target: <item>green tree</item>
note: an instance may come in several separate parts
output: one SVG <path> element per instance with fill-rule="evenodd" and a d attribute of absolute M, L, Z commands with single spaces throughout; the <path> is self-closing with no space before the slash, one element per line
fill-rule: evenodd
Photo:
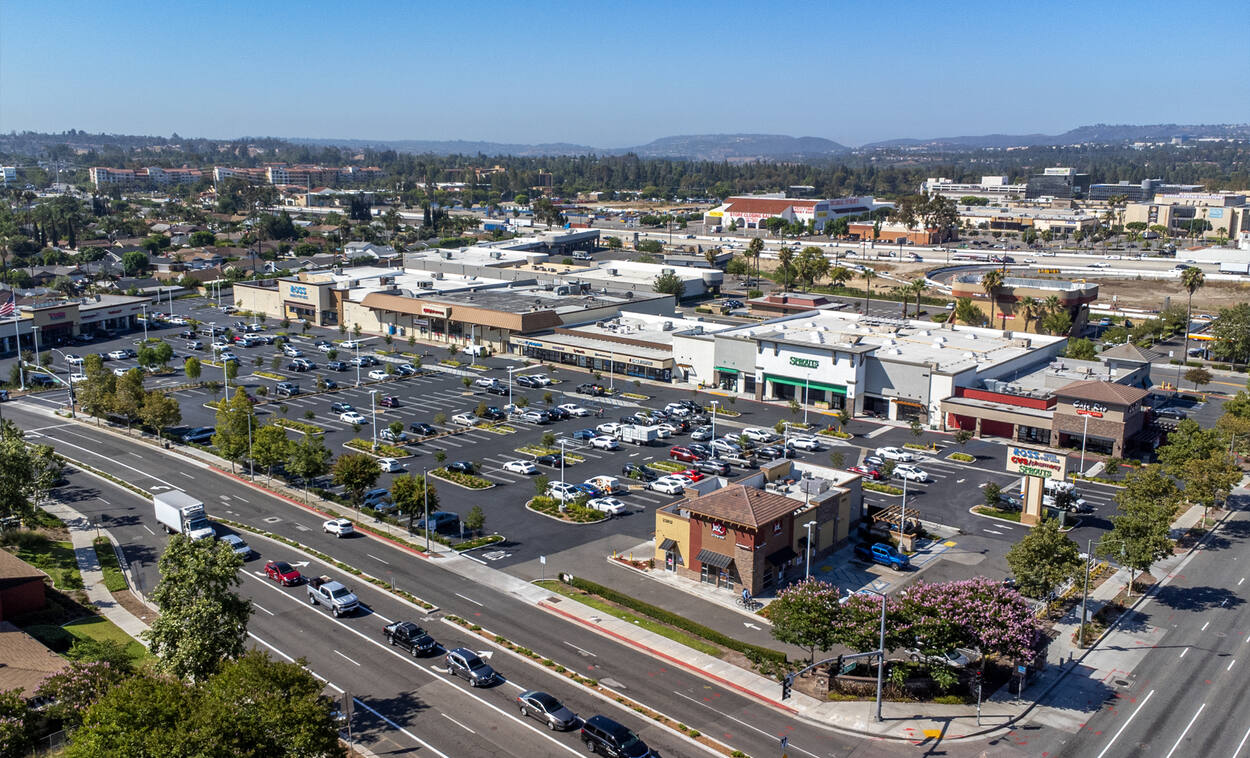
<path fill-rule="evenodd" d="M 1080 550 L 1076 543 L 1059 530 L 1058 520 L 1043 515 L 1043 519 L 1007 552 L 1006 559 L 1016 580 L 1019 591 L 1027 597 L 1038 599 L 1044 598 L 1066 580 L 1075 576 L 1082 566 Z"/>
<path fill-rule="evenodd" d="M 809 652 L 809 660 L 814 662 L 815 650 L 829 650 L 836 642 L 837 634 L 833 621 L 840 607 L 838 589 L 834 586 L 812 577 L 783 589 L 769 606 L 769 619 L 772 624 L 772 635 L 777 641 L 806 648 Z"/>
<path fill-rule="evenodd" d="M 756 274 L 755 278 L 757 282 L 760 277 L 760 260 L 765 247 L 763 239 L 759 237 L 754 237 L 748 242 L 745 255 L 749 259 L 754 259 L 756 267 Z"/>
<path fill-rule="evenodd" d="M 47 715 L 69 727 L 77 727 L 87 709 L 101 698 L 113 687 L 121 683 L 130 674 L 128 670 L 115 667 L 106 662 L 92 661 L 75 661 L 66 668 L 50 676 L 40 684 L 35 694 L 48 702 Z"/>
<path fill-rule="evenodd" d="M 953 439 L 962 449 L 974 436 L 974 432 L 968 429 L 960 428 L 953 433 Z"/>
<path fill-rule="evenodd" d="M 1101 537 L 1096 550 L 1099 555 L 1115 556 L 1120 563 L 1130 569 L 1129 593 L 1135 580 L 1134 573 L 1148 571 L 1154 563 L 1172 553 L 1173 544 L 1169 536 L 1170 525 L 1175 515 L 1180 497 L 1175 485 L 1156 464 L 1133 472 L 1126 478 L 1124 488 L 1116 494 L 1117 514 L 1112 517 L 1112 529 Z"/>
<path fill-rule="evenodd" d="M 1212 382 L 1213 376 L 1210 371 L 1202 367 L 1195 367 L 1187 370 L 1184 374 L 1184 379 L 1194 385 L 1195 389 L 1201 390 L 1202 387 Z"/>
<path fill-rule="evenodd" d="M 485 516 L 484 512 L 480 506 L 474 505 L 466 516 L 464 523 L 465 529 L 471 533 L 476 534 L 480 533 L 484 527 L 485 521 Z"/>
<path fill-rule="evenodd" d="M 789 289 L 789 283 L 795 272 L 794 263 L 794 254 L 792 249 L 787 246 L 783 246 L 778 250 L 777 257 L 778 264 L 777 271 L 782 278 L 782 283 L 783 291 Z"/>
<path fill-rule="evenodd" d="M 1043 318 L 1041 322 L 1042 328 L 1048 333 L 1054 335 L 1065 335 L 1071 332 L 1072 324 L 1072 320 L 1070 315 L 1065 311 L 1061 310 L 1056 312 L 1050 313 Z"/>
<path fill-rule="evenodd" d="M 864 280 L 864 290 L 865 298 L 864 313 L 868 315 L 872 291 L 871 290 L 871 281 L 876 275 L 875 269 L 865 266 L 861 271 L 861 276 Z"/>
<path fill-rule="evenodd" d="M 30 707 L 22 695 L 22 689 L 0 691 L 0 755 L 9 756 L 26 756 L 34 746 L 35 731 L 38 716 Z"/>
<path fill-rule="evenodd" d="M 181 409 L 177 400 L 163 392 L 155 391 L 149 391 L 144 394 L 144 399 L 139 413 L 139 417 L 143 425 L 159 435 L 165 428 L 179 424 L 181 420 Z"/>
<path fill-rule="evenodd" d="M 223 661 L 236 659 L 244 653 L 248 619 L 252 610 L 250 602 L 238 596 L 233 590 L 240 582 L 238 571 L 243 562 L 227 543 L 210 540 L 194 541 L 180 534 L 173 535 L 158 562 L 160 579 L 150 598 L 161 612 L 143 635 L 157 659 L 156 669 L 175 677 L 195 682 L 202 681 L 218 670 Z"/>
<path fill-rule="evenodd" d="M 674 272 L 666 271 L 656 276 L 654 282 L 653 287 L 657 293 L 671 295 L 678 301 L 684 296 L 685 288 L 684 281 Z"/>
<path fill-rule="evenodd" d="M 1207 457 L 1190 459 L 1182 466 L 1179 477 L 1184 485 L 1183 495 L 1187 501 L 1202 505 L 1205 519 L 1209 509 L 1218 505 L 1225 499 L 1241 479 L 1242 471 L 1233 458 L 1226 450 Z"/>
<path fill-rule="evenodd" d="M 1213 353 L 1218 359 L 1237 364 L 1244 364 L 1250 361 L 1250 303 L 1241 303 L 1228 308 L 1221 308 L 1210 328 L 1210 333 L 1214 338 Z"/>
<path fill-rule="evenodd" d="M 133 277 L 141 274 L 147 270 L 148 266 L 148 253 L 141 250 L 135 250 L 124 253 L 122 257 L 122 265 L 125 275 Z"/>
<path fill-rule="evenodd" d="M 1187 300 L 1185 326 L 1185 340 L 1182 346 L 1186 352 L 1189 346 L 1190 328 L 1192 316 L 1192 296 L 1205 284 L 1205 276 L 1201 269 L 1193 265 L 1182 270 L 1180 277 L 1181 283 L 1187 294 Z"/>
<path fill-rule="evenodd" d="M 802 249 L 796 261 L 796 265 L 799 277 L 805 283 L 805 289 L 809 288 L 821 278 L 827 275 L 830 270 L 830 264 L 822 249 L 814 246 L 807 246 Z"/>
<path fill-rule="evenodd" d="M 290 459 L 292 444 L 284 428 L 270 424 L 255 430 L 252 447 L 251 455 L 253 462 L 267 470 L 267 482 L 271 480 L 273 467 Z"/>
<path fill-rule="evenodd" d="M 971 326 L 980 326 L 986 324 L 986 318 L 980 309 L 975 306 L 970 298 L 957 298 L 954 313 L 955 319 Z"/>
<path fill-rule="evenodd" d="M 115 390 L 112 396 L 111 412 L 126 422 L 128 432 L 135 421 L 139 420 L 145 396 L 143 385 L 143 373 L 136 368 L 128 371 L 117 380 Z"/>
<path fill-rule="evenodd" d="M 0 478 L 0 519 L 20 518 L 24 523 L 32 523 L 35 519 L 39 487 L 39 471 L 35 450 L 24 441 L 22 430 L 7 419 L 0 423 L 0 470 L 5 473 Z"/>
<path fill-rule="evenodd" d="M 986 508 L 997 509 L 1001 502 L 1001 488 L 996 482 L 988 482 L 983 490 L 984 502 Z"/>
<path fill-rule="evenodd" d="M 1182 478 L 1187 461 L 1210 458 L 1220 455 L 1226 450 L 1227 442 L 1217 429 L 1203 429 L 1194 419 L 1184 419 L 1178 423 L 1176 430 L 1168 434 L 1168 444 L 1156 449 L 1156 456 L 1168 475 L 1178 478 Z"/>
<path fill-rule="evenodd" d="M 321 436 L 316 434 L 308 434 L 290 447 L 290 458 L 287 464 L 287 471 L 300 478 L 304 490 L 305 502 L 307 502 L 308 488 L 310 482 L 328 472 L 330 467 L 331 452 L 325 445 Z"/>
<path fill-rule="evenodd" d="M 191 356 L 186 359 L 184 363 L 184 373 L 190 381 L 197 382 L 201 376 L 202 368 L 201 362 L 198 358 Z"/>
<path fill-rule="evenodd" d="M 1094 344 L 1091 340 L 1083 338 L 1070 340 L 1065 355 L 1068 359 L 1092 361 L 1096 359 L 1096 349 Z"/>
<path fill-rule="evenodd" d="M 241 461 L 248 453 L 249 429 L 256 429 L 260 425 L 256 422 L 253 404 L 243 388 L 239 387 L 231 398 L 219 401 L 215 419 L 215 432 L 211 439 L 213 445 L 221 456 L 231 462 L 231 468 L 233 473 L 235 463 Z"/>
<path fill-rule="evenodd" d="M 390 491 L 392 499 L 400 513 L 408 513 L 408 531 L 413 532 L 417 512 L 423 513 L 427 503 L 427 496 L 426 491 L 428 487 L 428 508 L 431 513 L 439 510 L 439 500 L 437 490 L 433 483 L 428 481 L 424 475 L 404 474 L 394 478 Z"/>
<path fill-rule="evenodd" d="M 980 284 L 986 294 L 989 305 L 990 321 L 996 311 L 1002 314 L 1002 327 L 1005 331 L 1006 312 L 998 301 L 999 290 L 1003 288 L 1004 280 L 1003 273 L 997 269 L 992 269 L 985 272 L 981 277 Z"/>
<path fill-rule="evenodd" d="M 341 456 L 335 461 L 331 469 L 334 482 L 344 488 L 351 502 L 358 508 L 365 491 L 374 487 L 381 472 L 378 466 L 376 459 L 368 455 L 357 453 L 350 453 Z"/>

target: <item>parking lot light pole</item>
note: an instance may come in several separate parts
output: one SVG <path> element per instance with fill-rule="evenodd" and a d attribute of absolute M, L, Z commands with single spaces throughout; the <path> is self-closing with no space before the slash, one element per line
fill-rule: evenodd
<path fill-rule="evenodd" d="M 562 437 L 559 441 L 560 449 L 560 459 L 561 493 L 561 502 L 560 509 L 561 511 L 565 510 L 565 503 L 564 498 L 566 493 L 564 492 L 565 477 L 564 473 L 565 469 L 565 449 L 566 439 Z"/>
<path fill-rule="evenodd" d="M 609 369 L 609 374 L 610 382 L 609 391 L 610 393 L 614 392 L 614 352 L 610 350 Z"/>
<path fill-rule="evenodd" d="M 1085 462 L 1086 444 L 1088 428 L 1088 424 L 1090 416 L 1088 414 L 1084 414 L 1084 427 L 1082 437 L 1082 445 L 1080 471 L 1082 475 L 1084 475 L 1085 469 Z"/>
<path fill-rule="evenodd" d="M 38 325 L 33 325 L 32 329 L 34 340 L 35 353 L 34 354 L 34 366 L 40 366 L 40 354 L 38 336 L 39 331 L 41 327 Z"/>
<path fill-rule="evenodd" d="M 354 345 L 356 356 L 355 365 L 356 363 L 356 387 L 358 388 L 361 383 L 361 365 L 359 351 L 359 340 L 354 341 Z"/>
<path fill-rule="evenodd" d="M 880 631 L 878 658 L 877 686 L 876 699 L 876 714 L 875 721 L 882 722 L 882 696 L 885 649 L 884 645 L 886 617 L 886 608 L 887 598 L 885 594 L 868 588 L 864 588 L 858 591 L 880 596 L 881 600 Z"/>
<path fill-rule="evenodd" d="M 146 345 L 148 338 L 148 325 L 147 304 L 141 304 L 141 309 L 143 314 L 144 330 L 144 341 Z"/>
<path fill-rule="evenodd" d="M 709 402 L 712 407 L 711 423 L 712 431 L 712 440 L 716 439 L 715 430 L 716 415 L 717 407 L 720 401 L 713 400 Z"/>
<path fill-rule="evenodd" d="M 425 533 L 426 542 L 425 543 L 425 550 L 428 555 L 431 549 L 429 524 L 428 479 L 428 467 L 423 468 L 422 480 L 423 492 L 423 501 Z"/>
<path fill-rule="evenodd" d="M 52 352 L 59 354 L 66 363 L 67 369 L 67 373 L 71 375 L 71 379 L 65 382 L 67 390 L 69 408 L 71 418 L 75 418 L 73 382 L 72 379 L 73 368 L 69 363 L 67 355 L 63 351 L 53 348 Z M 54 378 L 60 379 L 55 376 L 55 372 L 53 372 Z"/>
<path fill-rule="evenodd" d="M 376 415 L 376 398 L 378 391 L 375 389 L 370 391 L 371 409 L 372 433 L 372 445 L 371 450 L 376 452 L 377 442 Z"/>
<path fill-rule="evenodd" d="M 803 525 L 807 531 L 807 540 L 805 548 L 805 579 L 810 578 L 811 549 L 812 529 L 817 523 L 814 519 Z"/>

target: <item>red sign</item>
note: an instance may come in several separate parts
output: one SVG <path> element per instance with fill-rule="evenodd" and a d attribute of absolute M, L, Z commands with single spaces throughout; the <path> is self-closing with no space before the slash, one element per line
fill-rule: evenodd
<path fill-rule="evenodd" d="M 1079 409 L 1075 411 L 1077 415 L 1082 415 L 1089 416 L 1095 418 L 1102 418 L 1104 413 L 1096 411 L 1082 410 Z"/>
<path fill-rule="evenodd" d="M 713 523 L 711 526 L 712 535 L 719 538 L 723 538 L 727 535 L 727 530 L 724 524 L 718 523 Z"/>
<path fill-rule="evenodd" d="M 434 315 L 442 317 L 446 315 L 445 309 L 438 309 L 427 307 L 422 307 L 422 313 Z"/>

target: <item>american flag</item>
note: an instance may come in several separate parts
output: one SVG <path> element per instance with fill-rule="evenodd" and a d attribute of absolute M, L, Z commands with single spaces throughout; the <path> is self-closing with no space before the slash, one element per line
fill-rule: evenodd
<path fill-rule="evenodd" d="M 2 305 L 0 305 L 0 317 L 14 315 L 16 310 L 14 297 L 12 294 L 9 300 Z"/>

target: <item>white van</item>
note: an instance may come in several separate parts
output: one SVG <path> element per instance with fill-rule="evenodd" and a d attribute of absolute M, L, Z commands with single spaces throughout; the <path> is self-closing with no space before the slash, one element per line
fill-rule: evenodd
<path fill-rule="evenodd" d="M 601 475 L 586 480 L 586 483 L 595 487 L 605 494 L 616 494 L 628 492 L 627 486 L 622 481 L 615 477 L 606 475 Z"/>
<path fill-rule="evenodd" d="M 463 352 L 472 357 L 481 357 L 487 355 L 488 348 L 483 345 L 469 345 L 464 347 Z"/>

